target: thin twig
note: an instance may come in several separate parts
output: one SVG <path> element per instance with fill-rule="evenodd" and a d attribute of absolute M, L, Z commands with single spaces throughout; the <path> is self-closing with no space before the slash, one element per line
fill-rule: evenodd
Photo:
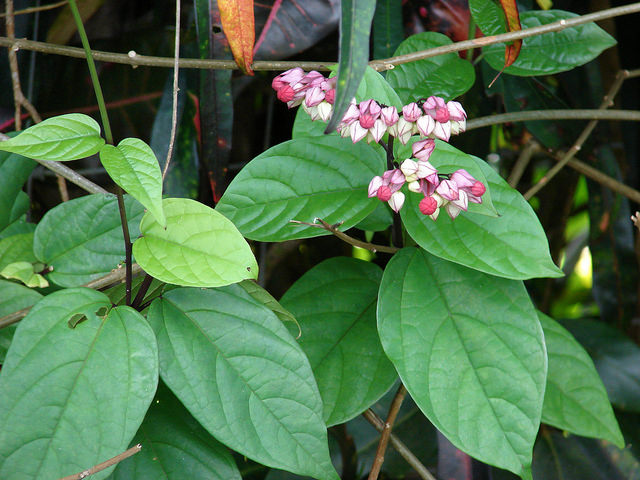
<path fill-rule="evenodd" d="M 36 159 L 35 161 L 62 177 L 68 180 L 72 183 L 78 186 L 89 193 L 100 194 L 108 194 L 109 192 L 100 186 L 92 182 L 85 177 L 79 174 L 72 169 L 61 163 L 53 161 L 41 160 Z"/>
<path fill-rule="evenodd" d="M 407 393 L 406 387 L 401 383 L 391 404 L 384 427 L 382 431 L 375 457 L 374 462 L 368 477 L 368 480 L 377 480 L 384 461 L 384 456 L 388 445 L 391 432 L 394 423 L 403 401 Z"/>
<path fill-rule="evenodd" d="M 561 120 L 600 120 L 623 121 L 640 121 L 640 111 L 636 110 L 614 110 L 586 109 L 578 109 L 574 110 L 566 109 L 560 109 L 556 110 L 534 110 L 491 115 L 472 119 L 467 121 L 466 130 L 471 130 L 498 124 L 526 121 Z"/>
<path fill-rule="evenodd" d="M 499 43 L 503 43 L 561 30 L 591 22 L 640 12 L 640 1 L 632 4 L 609 9 L 573 18 L 561 20 L 544 25 L 498 35 L 468 40 L 408 54 L 369 62 L 370 66 L 379 71 L 389 70 L 398 65 L 444 54 L 483 47 Z M 140 55 L 133 50 L 126 54 L 98 51 L 94 50 L 91 54 L 95 60 L 138 66 L 147 66 L 173 68 L 175 59 L 168 57 L 160 57 Z M 83 49 L 20 39 L 11 40 L 6 37 L 0 37 L 0 46 L 14 47 L 46 53 L 81 58 L 86 56 Z M 252 70 L 284 70 L 298 66 L 306 70 L 328 70 L 335 62 L 262 61 L 257 61 L 252 64 Z M 238 69 L 237 64 L 231 60 L 191 59 L 180 59 L 179 68 L 214 69 Z"/>
<path fill-rule="evenodd" d="M 597 125 L 598 121 L 595 117 L 588 124 L 581 133 L 572 146 L 565 154 L 563 158 L 555 165 L 533 186 L 524 194 L 524 198 L 528 200 L 544 187 L 577 153 L 582 147 Z M 600 105 L 598 110 L 603 111 L 613 105 L 613 101 L 624 81 L 629 76 L 629 72 L 625 70 L 620 70 L 616 76 L 616 78 Z"/>
<path fill-rule="evenodd" d="M 99 290 L 121 282 L 126 278 L 126 269 L 118 268 L 106 275 L 83 285 L 85 287 Z M 0 329 L 16 323 L 26 316 L 32 307 L 27 307 L 0 318 Z M 133 275 L 137 275 L 142 272 L 142 268 L 138 264 L 134 263 L 132 266 L 132 271 Z"/>
<path fill-rule="evenodd" d="M 60 480 L 82 480 L 96 473 L 106 469 L 138 453 L 142 448 L 142 444 L 138 444 L 133 447 L 118 455 L 87 470 L 61 478 Z"/>
<path fill-rule="evenodd" d="M 389 438 L 389 442 L 394 449 L 399 453 L 416 472 L 422 480 L 438 480 L 431 473 L 411 451 L 398 437 L 391 433 Z M 384 429 L 384 421 L 372 410 L 368 408 L 362 415 L 378 432 L 382 432 Z"/>
<path fill-rule="evenodd" d="M 14 11 L 13 14 L 14 16 L 39 12 L 45 11 L 57 8 L 65 5 L 68 3 L 67 0 L 63 0 L 55 3 L 42 6 L 26 8 L 24 9 Z M 0 18 L 5 17 L 9 15 L 8 11 L 0 14 Z"/>
<path fill-rule="evenodd" d="M 395 253 L 399 250 L 398 248 L 365 242 L 354 238 L 337 229 L 341 224 L 331 225 L 322 219 L 316 218 L 315 220 L 320 223 L 311 223 L 294 220 L 290 220 L 290 223 L 305 225 L 326 230 L 338 238 L 353 246 L 365 249 L 373 252 Z"/>
<path fill-rule="evenodd" d="M 518 183 L 530 161 L 533 154 L 540 149 L 540 145 L 534 140 L 530 140 L 524 147 L 517 160 L 507 180 L 508 184 L 513 188 L 516 188 Z"/>
<path fill-rule="evenodd" d="M 165 180 L 172 156 L 175 141 L 176 137 L 177 125 L 178 95 L 179 87 L 179 61 L 180 39 L 180 16 L 181 4 L 180 0 L 176 0 L 175 40 L 174 41 L 174 73 L 173 82 L 172 115 L 172 121 L 169 145 L 165 165 L 162 174 L 162 180 Z"/>

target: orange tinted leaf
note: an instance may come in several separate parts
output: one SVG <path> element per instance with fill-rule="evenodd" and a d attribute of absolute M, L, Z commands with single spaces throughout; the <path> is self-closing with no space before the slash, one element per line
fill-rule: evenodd
<path fill-rule="evenodd" d="M 515 0 L 500 0 L 500 3 L 505 15 L 508 31 L 512 32 L 521 30 L 518 8 Z M 510 45 L 506 46 L 505 53 L 505 64 L 503 70 L 514 63 L 520 52 L 522 40 L 516 40 Z"/>
<path fill-rule="evenodd" d="M 253 59 L 253 52 L 255 37 L 254 4 L 253 0 L 218 0 L 218 5 L 222 27 L 227 39 L 235 60 L 242 71 L 247 74 L 254 75 L 251 66 Z"/>

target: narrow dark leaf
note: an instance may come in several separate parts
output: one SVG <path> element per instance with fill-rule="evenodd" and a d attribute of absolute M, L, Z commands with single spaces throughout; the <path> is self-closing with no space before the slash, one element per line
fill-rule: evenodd
<path fill-rule="evenodd" d="M 377 3 L 373 23 L 373 58 L 379 59 L 391 57 L 403 39 L 402 8 L 401 2 L 394 0 L 379 0 Z"/>

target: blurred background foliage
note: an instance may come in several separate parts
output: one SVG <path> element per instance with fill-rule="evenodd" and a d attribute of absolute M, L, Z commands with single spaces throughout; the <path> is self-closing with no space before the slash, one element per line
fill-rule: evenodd
<path fill-rule="evenodd" d="M 564 278 L 526 281 L 537 308 L 563 322 L 590 353 L 608 391 L 629 446 L 621 451 L 605 442 L 569 436 L 543 425 L 534 454 L 535 478 L 570 480 L 640 478 L 640 452 L 637 442 L 640 423 L 640 326 L 638 295 L 639 236 L 628 217 L 639 207 L 620 195 L 567 167 L 530 200 L 547 232 L 553 258 L 567 274 Z M 290 138 L 295 113 L 276 100 L 270 85 L 275 72 L 258 72 L 250 78 L 237 71 L 180 70 L 179 133 L 165 191 L 168 195 L 194 198 L 213 206 L 235 174 L 251 159 L 269 147 Z M 502 75 L 490 89 L 488 84 L 496 74 L 476 51 L 466 52 L 476 67 L 476 84 L 461 100 L 471 118 L 512 111 L 563 108 L 597 108 L 619 70 L 640 68 L 638 13 L 600 23 L 619 43 L 583 67 L 553 76 L 530 78 Z M 172 69 L 97 63 L 116 141 L 136 136 L 150 143 L 162 165 L 166 156 L 171 122 Z M 266 0 L 256 3 L 256 59 L 280 59 L 337 62 L 339 0 Z M 569 148 L 586 123 L 562 120 L 504 124 L 471 131 L 451 141 L 457 148 L 485 159 L 507 179 L 524 153 L 532 156 L 516 185 L 523 194 L 555 164 L 554 155 Z M 172 57 L 175 3 L 162 1 L 84 0 L 79 2 L 93 49 L 106 51 Z M 457 41 L 481 34 L 471 22 L 466 0 L 378 0 L 371 45 L 372 59 L 390 57 L 404 38 L 423 31 L 438 31 Z M 44 118 L 67 112 L 84 112 L 99 119 L 86 63 L 81 59 L 19 51 L 19 69 L 24 92 Z M 252 243 L 260 263 L 260 281 L 277 299 L 307 270 L 324 259 L 338 255 L 365 257 L 383 266 L 389 258 L 356 251 L 332 236 L 267 245 Z M 423 462 L 445 479 L 512 478 L 510 474 L 476 463 L 439 436 L 411 401 L 406 401 L 394 430 Z M 639 189 L 639 124 L 601 121 L 576 158 L 634 188 Z M 195 0 L 182 5 L 181 57 L 231 59 L 214 1 Z M 332 428 L 332 447 L 345 479 L 360 477 L 372 463 L 377 433 L 361 418 Z M 53 9 L 15 16 L 16 36 L 59 44 L 80 45 L 68 7 L 62 5 Z M 62 199 L 53 173 L 38 165 L 24 187 L 31 201 L 30 219 L 35 222 Z M 0 132 L 14 130 L 13 96 L 6 51 L 0 52 Z M 557 0 L 552 7 L 582 14 L 628 3 L 605 0 Z M 640 108 L 640 79 L 627 80 L 615 100 L 616 107 L 634 111 Z M 78 172 L 110 190 L 114 188 L 95 157 L 71 164 Z M 417 478 L 405 462 L 390 449 L 384 468 L 385 478 Z M 276 479 L 292 477 L 236 458 L 246 478 Z M 389 242 L 385 233 L 353 230 L 351 235 L 379 243 Z M 40 1 L 15 0 L 15 11 L 41 5 Z M 552 2 L 518 1 L 521 11 Z M 388 395 L 373 409 L 383 417 Z M 85 194 L 72 184 L 68 184 L 71 198 Z"/>

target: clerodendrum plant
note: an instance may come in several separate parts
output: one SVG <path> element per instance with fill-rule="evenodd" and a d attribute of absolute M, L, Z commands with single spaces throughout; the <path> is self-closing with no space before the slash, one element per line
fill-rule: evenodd
<path fill-rule="evenodd" d="M 2 338 L 12 338 L 0 375 L 0 479 L 54 478 L 79 472 L 141 442 L 143 452 L 94 478 L 239 478 L 239 471 L 225 446 L 263 465 L 323 480 L 339 479 L 328 452 L 327 427 L 352 420 L 382 397 L 399 378 L 423 413 L 457 447 L 480 460 L 531 479 L 532 448 L 541 422 L 573 433 L 624 444 L 605 391 L 588 355 L 564 328 L 534 308 L 522 280 L 563 275 L 550 259 L 545 233 L 528 203 L 483 161 L 448 145 L 449 136 L 465 131 L 466 112 L 452 97 L 465 91 L 411 96 L 432 68 L 440 68 L 439 77 L 472 75 L 455 55 L 451 62 L 390 72 L 386 79 L 369 68 L 336 132 L 323 136 L 324 123 L 332 115 L 335 79 L 293 68 L 272 81 L 279 99 L 300 108 L 291 140 L 273 147 L 250 162 L 231 183 L 215 210 L 190 199 L 162 198 L 162 175 L 150 146 L 133 138 L 106 145 L 97 122 L 82 114 L 53 117 L 0 144 L 0 246 L 2 275 L 18 282 L 0 281 L 0 315 L 33 306 L 15 330 L 5 329 Z M 392 230 L 392 245 L 366 245 L 390 257 L 384 271 L 374 263 L 347 257 L 331 258 L 308 271 L 278 302 L 256 284 L 257 263 L 246 239 L 276 242 L 324 235 L 353 227 L 369 231 Z M 23 220 L 27 205 L 20 189 L 34 165 L 30 158 L 61 162 L 97 154 L 112 180 L 129 195 L 121 197 L 93 193 L 50 210 L 36 226 Z M 134 278 L 132 293 L 118 286 L 102 292 L 83 286 L 109 273 L 124 257 L 123 222 L 133 240 L 133 256 L 147 276 Z M 400 50 L 421 42 L 442 42 L 436 34 L 409 38 Z M 42 286 L 48 281 L 57 288 L 44 297 L 27 286 Z M 162 464 L 180 457 L 179 472 L 167 473 Z M 600 31 L 594 26 L 577 27 L 586 38 Z"/>

